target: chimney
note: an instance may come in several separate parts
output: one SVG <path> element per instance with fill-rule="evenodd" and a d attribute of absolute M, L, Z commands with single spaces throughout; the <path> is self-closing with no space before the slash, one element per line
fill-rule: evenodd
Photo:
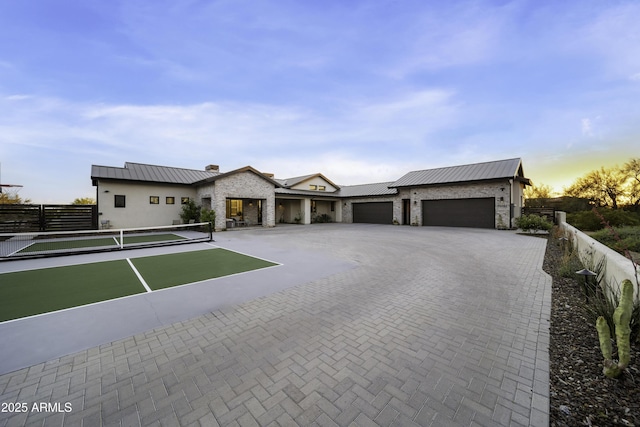
<path fill-rule="evenodd" d="M 219 173 L 219 166 L 217 165 L 210 164 L 205 167 L 205 171 L 213 173 Z"/>

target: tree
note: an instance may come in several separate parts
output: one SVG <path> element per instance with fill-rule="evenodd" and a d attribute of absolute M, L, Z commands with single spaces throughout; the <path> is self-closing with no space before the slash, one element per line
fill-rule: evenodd
<path fill-rule="evenodd" d="M 72 203 L 72 205 L 94 205 L 96 204 L 95 199 L 86 197 L 82 198 L 76 198 Z"/>
<path fill-rule="evenodd" d="M 552 188 L 548 185 L 542 184 L 537 185 L 533 185 L 526 187 L 524 191 L 524 195 L 525 199 L 545 199 L 552 198 Z"/>
<path fill-rule="evenodd" d="M 624 164 L 621 170 L 623 174 L 627 177 L 626 185 L 627 191 L 627 197 L 630 205 L 634 206 L 636 211 L 640 206 L 640 158 L 635 158 Z"/>
<path fill-rule="evenodd" d="M 16 194 L 11 194 L 3 192 L 0 192 L 0 204 L 27 204 L 31 203 L 31 199 L 22 199 Z"/>
<path fill-rule="evenodd" d="M 568 188 L 563 189 L 566 196 L 585 198 L 592 200 L 598 207 L 610 207 L 614 209 L 618 209 L 618 204 L 625 194 L 625 182 L 628 180 L 618 167 L 611 169 L 606 169 L 602 167 L 598 170 L 592 171 L 584 176 L 579 178 Z"/>

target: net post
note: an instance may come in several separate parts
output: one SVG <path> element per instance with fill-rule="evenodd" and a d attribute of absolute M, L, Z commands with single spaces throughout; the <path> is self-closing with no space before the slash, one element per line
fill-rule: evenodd
<path fill-rule="evenodd" d="M 213 227 L 212 222 L 208 222 L 208 230 L 209 240 L 207 241 L 213 241 Z"/>
<path fill-rule="evenodd" d="M 120 249 L 123 249 L 124 245 L 124 230 L 122 229 L 120 229 Z"/>

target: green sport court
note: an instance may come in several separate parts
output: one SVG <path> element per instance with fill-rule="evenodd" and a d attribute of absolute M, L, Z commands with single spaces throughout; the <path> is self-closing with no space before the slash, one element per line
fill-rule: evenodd
<path fill-rule="evenodd" d="M 0 274 L 0 322 L 61 310 L 173 287 L 280 265 L 269 261 L 221 248 L 208 249 L 107 261 L 4 273 Z"/>

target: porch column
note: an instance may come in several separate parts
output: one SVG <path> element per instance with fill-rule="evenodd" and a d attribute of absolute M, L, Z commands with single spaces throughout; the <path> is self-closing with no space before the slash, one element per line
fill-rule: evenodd
<path fill-rule="evenodd" d="M 301 200 L 301 211 L 303 214 L 302 223 L 305 224 L 311 224 L 311 199 L 309 198 L 305 198 Z"/>
<path fill-rule="evenodd" d="M 342 222 L 342 212 L 343 202 L 342 200 L 338 200 L 334 202 L 335 210 L 335 222 Z"/>

